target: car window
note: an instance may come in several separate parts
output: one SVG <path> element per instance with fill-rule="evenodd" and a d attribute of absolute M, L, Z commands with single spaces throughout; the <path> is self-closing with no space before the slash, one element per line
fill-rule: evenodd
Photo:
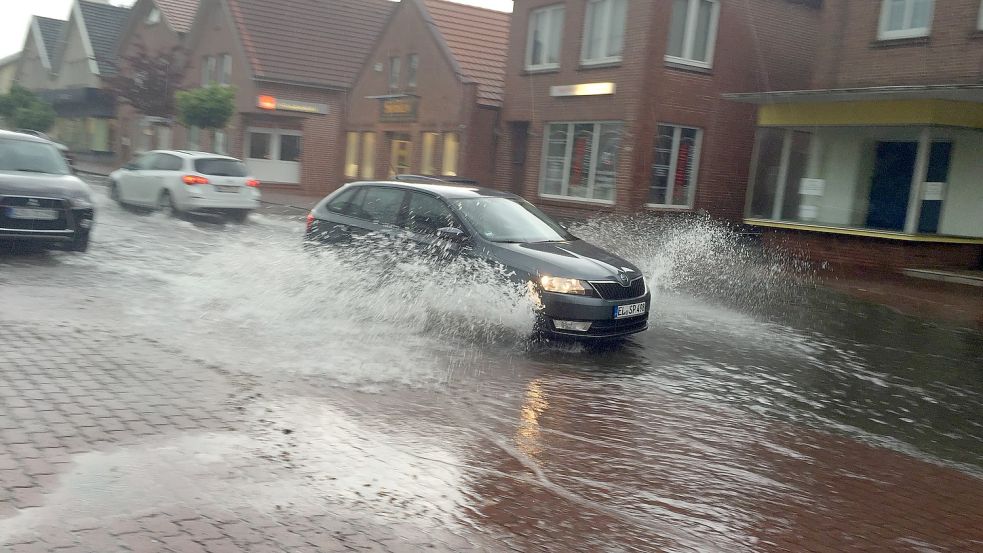
<path fill-rule="evenodd" d="M 194 160 L 195 170 L 199 173 L 206 175 L 219 176 L 244 177 L 248 175 L 248 171 L 245 165 L 241 161 L 233 159 L 217 158 L 204 158 Z"/>
<path fill-rule="evenodd" d="M 176 156 L 168 154 L 157 154 L 151 166 L 151 170 L 170 171 L 178 171 L 183 169 L 183 160 Z"/>
<path fill-rule="evenodd" d="M 135 170 L 149 170 L 153 165 L 158 154 L 154 153 L 144 153 L 132 161 L 131 164 Z"/>
<path fill-rule="evenodd" d="M 410 200 L 407 215 L 407 227 L 414 232 L 425 234 L 436 234 L 437 229 L 445 227 L 458 226 L 455 219 L 447 205 L 439 199 L 428 194 L 413 192 L 410 196 Z"/>
<path fill-rule="evenodd" d="M 40 173 L 62 175 L 71 173 L 61 153 L 52 144 L 23 140 L 12 140 L 2 139 L 0 143 L 0 171 L 6 171 Z"/>
<path fill-rule="evenodd" d="M 478 198 L 458 200 L 454 202 L 457 210 L 471 225 L 477 233 L 489 241 L 498 242 L 516 242 L 521 243 L 532 242 L 565 241 L 575 239 L 564 228 L 531 204 L 520 198 L 508 197 L 483 197 Z"/>
<path fill-rule="evenodd" d="M 368 219 L 374 222 L 382 224 L 394 224 L 398 222 L 399 214 L 406 192 L 400 189 L 380 187 L 367 187 L 361 206 L 361 210 Z"/>
<path fill-rule="evenodd" d="M 356 194 L 365 189 L 359 188 L 350 188 L 344 191 L 327 203 L 326 208 L 333 213 L 344 214 L 352 214 L 352 209 L 353 200 Z"/>

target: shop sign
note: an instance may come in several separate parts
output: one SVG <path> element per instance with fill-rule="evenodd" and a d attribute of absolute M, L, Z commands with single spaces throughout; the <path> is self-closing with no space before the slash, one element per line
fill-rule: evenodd
<path fill-rule="evenodd" d="M 809 178 L 802 178 L 800 181 L 800 187 L 799 191 L 800 195 L 811 196 L 823 196 L 825 187 L 825 179 Z"/>
<path fill-rule="evenodd" d="M 385 98 L 381 100 L 381 108 L 380 121 L 415 121 L 417 117 L 417 110 L 418 102 L 416 97 L 401 97 L 397 98 Z"/>
<path fill-rule="evenodd" d="M 296 100 L 282 99 L 267 95 L 262 95 L 257 98 L 257 107 L 264 110 L 273 111 L 285 111 L 318 114 L 328 114 L 328 108 L 326 104 L 306 102 Z"/>
<path fill-rule="evenodd" d="M 934 201 L 939 201 L 943 199 L 945 184 L 944 182 L 925 182 L 923 190 L 923 200 Z"/>
<path fill-rule="evenodd" d="M 550 89 L 550 96 L 555 97 L 595 96 L 600 95 L 614 95 L 616 87 L 614 82 L 599 82 L 597 83 L 584 83 L 580 84 L 552 86 Z"/>

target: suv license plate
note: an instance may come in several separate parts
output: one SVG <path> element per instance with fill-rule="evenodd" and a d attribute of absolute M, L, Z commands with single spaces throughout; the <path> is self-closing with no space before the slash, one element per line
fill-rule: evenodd
<path fill-rule="evenodd" d="M 632 304 L 615 306 L 614 311 L 614 318 L 619 319 L 631 317 L 645 314 L 646 308 L 646 304 L 642 302 Z"/>
<path fill-rule="evenodd" d="M 234 193 L 238 192 L 239 188 L 238 186 L 222 185 L 215 185 L 216 191 L 221 192 L 230 193 Z"/>
<path fill-rule="evenodd" d="M 16 219 L 45 220 L 45 221 L 58 220 L 58 214 L 57 210 L 51 209 L 24 207 L 9 207 L 7 213 L 9 218 Z"/>

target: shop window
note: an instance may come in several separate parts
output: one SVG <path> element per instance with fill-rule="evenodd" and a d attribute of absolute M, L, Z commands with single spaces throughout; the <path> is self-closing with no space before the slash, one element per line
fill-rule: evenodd
<path fill-rule="evenodd" d="M 216 68 L 216 58 L 213 56 L 203 56 L 202 66 L 201 85 L 204 87 L 209 85 L 213 82 Z"/>
<path fill-rule="evenodd" d="M 444 133 L 444 139 L 442 161 L 442 175 L 447 176 L 458 176 L 458 170 L 459 140 L 457 133 Z"/>
<path fill-rule="evenodd" d="M 363 179 L 371 179 L 375 178 L 375 154 L 376 136 L 374 132 L 365 132 L 362 137 L 361 166 L 361 175 Z"/>
<path fill-rule="evenodd" d="M 397 175 L 409 173 L 411 169 L 412 149 L 412 143 L 410 135 L 406 133 L 392 133 L 390 141 L 390 177 Z"/>
<path fill-rule="evenodd" d="M 231 55 L 227 54 L 220 55 L 220 72 L 218 81 L 220 85 L 227 86 L 231 84 L 232 60 Z"/>
<path fill-rule="evenodd" d="M 547 69 L 559 68 L 560 53 L 565 10 L 563 5 L 558 5 L 535 10 L 530 13 L 525 65 L 528 70 Z"/>
<path fill-rule="evenodd" d="M 934 4 L 934 0 L 883 0 L 880 21 L 878 37 L 883 40 L 919 37 L 929 35 Z"/>
<path fill-rule="evenodd" d="M 422 148 L 421 173 L 425 175 L 431 175 L 436 174 L 435 159 L 436 141 L 440 134 L 432 132 L 425 132 L 422 136 Z"/>
<path fill-rule="evenodd" d="M 227 146 L 227 133 L 223 130 L 216 130 L 214 133 L 213 149 L 214 153 L 225 155 L 228 153 Z"/>
<path fill-rule="evenodd" d="M 702 131 L 696 128 L 668 125 L 658 125 L 658 134 L 655 141 L 650 179 L 650 186 L 648 204 L 659 207 L 692 208 L 695 194 Z"/>
<path fill-rule="evenodd" d="M 192 150 L 196 150 L 200 149 L 200 128 L 196 126 L 192 126 L 188 128 L 187 137 L 188 135 L 188 148 Z"/>
<path fill-rule="evenodd" d="M 272 134 L 264 132 L 251 132 L 250 137 L 249 158 L 256 159 L 272 159 Z"/>
<path fill-rule="evenodd" d="M 407 60 L 407 87 L 411 89 L 415 89 L 417 85 L 417 75 L 419 63 L 419 58 L 418 54 L 409 54 Z"/>
<path fill-rule="evenodd" d="M 627 0 L 592 0 L 588 2 L 581 58 L 583 64 L 616 62 L 621 60 L 624 38 L 624 34 L 627 4 Z"/>
<path fill-rule="evenodd" d="M 399 89 L 401 68 L 401 58 L 397 56 L 389 58 L 389 90 L 394 91 Z"/>
<path fill-rule="evenodd" d="M 716 36 L 720 5 L 719 0 L 673 0 L 666 58 L 667 61 L 708 68 L 712 66 L 713 53 Z"/>
<path fill-rule="evenodd" d="M 359 132 L 347 132 L 346 137 L 345 168 L 345 176 L 349 178 L 357 178 L 359 173 Z"/>
<path fill-rule="evenodd" d="M 279 158 L 281 161 L 296 162 L 300 161 L 302 149 L 302 138 L 300 135 L 288 134 L 280 134 L 280 139 Z"/>
<path fill-rule="evenodd" d="M 613 202 L 614 198 L 622 128 L 622 124 L 618 122 L 568 122 L 547 124 L 544 148 L 545 152 L 539 193 L 543 196 L 553 196 L 605 202 Z"/>

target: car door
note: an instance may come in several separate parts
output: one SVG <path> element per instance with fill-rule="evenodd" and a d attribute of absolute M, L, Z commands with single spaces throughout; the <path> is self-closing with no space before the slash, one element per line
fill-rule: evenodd
<path fill-rule="evenodd" d="M 140 181 L 143 176 L 145 171 L 149 170 L 156 153 L 152 152 L 141 154 L 128 163 L 125 171 L 121 172 L 116 182 L 118 192 L 122 201 L 126 203 L 135 203 L 142 204 L 144 203 L 140 193 Z"/>
<path fill-rule="evenodd" d="M 160 197 L 162 190 L 167 186 L 168 182 L 173 180 L 179 177 L 179 173 L 184 164 L 183 159 L 175 155 L 167 153 L 157 153 L 151 165 L 150 170 L 145 172 L 141 182 L 142 195 L 149 205 L 156 205 Z"/>
<path fill-rule="evenodd" d="M 422 192 L 412 191 L 409 197 L 405 219 L 405 227 L 408 232 L 407 236 L 412 242 L 418 254 L 430 258 L 447 258 L 454 255 L 460 251 L 467 237 L 463 235 L 458 239 L 451 239 L 447 237 L 438 235 L 438 229 L 455 228 L 464 231 L 464 227 L 460 223 L 449 207 L 443 200 L 436 196 Z"/>
<path fill-rule="evenodd" d="M 363 235 L 374 247 L 379 248 L 391 249 L 394 245 L 394 241 L 400 236 L 407 198 L 407 190 L 399 188 L 382 186 L 368 186 L 362 198 L 359 214 L 369 224 L 361 226 L 368 231 Z"/>

